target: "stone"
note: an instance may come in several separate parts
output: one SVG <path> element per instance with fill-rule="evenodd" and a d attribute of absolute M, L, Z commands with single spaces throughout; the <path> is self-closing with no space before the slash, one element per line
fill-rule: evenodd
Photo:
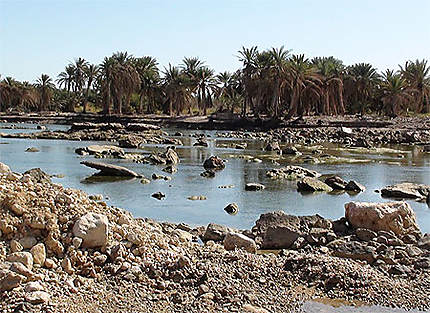
<path fill-rule="evenodd" d="M 100 171 L 100 172 L 96 174 L 99 176 L 109 176 L 130 177 L 134 177 L 141 178 L 142 176 L 138 174 L 133 171 L 121 166 L 109 164 L 102 163 L 98 162 L 83 161 L 79 163 L 88 167 L 96 169 Z"/>
<path fill-rule="evenodd" d="M 44 266 L 49 269 L 52 269 L 57 267 L 57 265 L 54 261 L 54 260 L 47 258 L 45 261 Z"/>
<path fill-rule="evenodd" d="M 151 181 L 150 180 L 146 178 L 143 178 L 139 181 L 143 184 L 149 184 Z"/>
<path fill-rule="evenodd" d="M 108 219 L 105 215 L 93 213 L 87 213 L 76 221 L 73 228 L 73 236 L 83 239 L 82 246 L 86 248 L 93 248 L 106 246 L 108 238 L 109 227 L 108 223 Z"/>
<path fill-rule="evenodd" d="M 283 149 L 282 150 L 282 154 L 285 155 L 294 155 L 298 156 L 302 154 L 302 153 L 298 151 L 296 147 L 292 146 L 291 147 L 287 147 Z"/>
<path fill-rule="evenodd" d="M 376 258 L 376 249 L 366 244 L 368 243 L 363 243 L 355 241 L 351 241 L 339 245 L 333 253 L 333 255 L 338 257 L 365 261 L 370 264 L 374 262 Z"/>
<path fill-rule="evenodd" d="M 355 233 L 358 238 L 363 241 L 370 241 L 377 236 L 376 232 L 373 231 L 369 229 L 363 228 L 359 228 L 355 230 Z"/>
<path fill-rule="evenodd" d="M 194 200 L 192 201 L 199 200 L 207 200 L 207 197 L 202 195 L 198 195 L 200 196 L 190 196 L 186 199 L 190 200 Z"/>
<path fill-rule="evenodd" d="M 34 147 L 30 147 L 26 149 L 25 152 L 40 152 L 40 150 L 38 148 Z"/>
<path fill-rule="evenodd" d="M 0 174 L 6 174 L 11 172 L 10 167 L 5 164 L 0 162 Z"/>
<path fill-rule="evenodd" d="M 43 243 L 39 243 L 31 248 L 30 252 L 33 256 L 33 263 L 38 265 L 42 265 L 45 263 L 46 257 L 46 251 L 45 246 Z"/>
<path fill-rule="evenodd" d="M 261 184 L 257 183 L 247 183 L 245 186 L 245 190 L 248 191 L 260 191 L 265 189 L 265 186 Z"/>
<path fill-rule="evenodd" d="M 257 247 L 255 241 L 248 237 L 242 234 L 231 232 L 233 233 L 227 233 L 223 241 L 223 245 L 226 250 L 235 250 L 236 248 L 240 249 L 242 248 L 248 252 L 251 253 L 256 253 L 257 249 Z"/>
<path fill-rule="evenodd" d="M 301 179 L 305 177 L 311 177 L 315 178 L 321 176 L 321 174 L 315 171 L 311 170 L 298 166 L 288 166 L 281 168 L 277 169 L 273 169 L 267 172 L 266 171 L 266 176 L 271 178 L 274 179 L 281 179 L 296 180 Z"/>
<path fill-rule="evenodd" d="M 327 178 L 326 178 L 324 182 L 333 189 L 336 190 L 345 190 L 345 188 L 347 184 L 347 182 L 340 177 L 338 176 L 331 176 Z"/>
<path fill-rule="evenodd" d="M 238 205 L 235 203 L 231 203 L 227 205 L 224 209 L 228 214 L 232 215 L 236 215 L 238 213 L 239 209 Z"/>
<path fill-rule="evenodd" d="M 64 271 L 69 274 L 73 274 L 74 270 L 71 263 L 70 259 L 66 257 L 66 259 L 65 257 L 61 263 L 61 265 Z"/>
<path fill-rule="evenodd" d="M 332 188 L 323 182 L 315 178 L 307 177 L 306 177 L 301 180 L 297 182 L 297 190 L 300 192 L 315 192 L 320 191 L 329 192 L 333 190 Z"/>
<path fill-rule="evenodd" d="M 420 247 L 422 249 L 426 249 L 430 250 L 430 234 L 426 234 L 426 235 L 419 239 L 417 243 L 418 247 Z"/>
<path fill-rule="evenodd" d="M 207 241 L 211 240 L 216 242 L 219 241 L 223 241 L 225 237 L 230 231 L 226 226 L 210 223 L 206 228 L 205 232 L 202 239 L 205 241 Z"/>
<path fill-rule="evenodd" d="M 15 240 L 11 240 L 10 244 L 11 250 L 12 253 L 17 252 L 19 252 L 23 250 L 23 246 L 17 241 Z"/>
<path fill-rule="evenodd" d="M 355 181 L 351 180 L 345 187 L 346 192 L 347 191 L 356 192 L 364 192 L 366 189 L 363 185 Z"/>
<path fill-rule="evenodd" d="M 165 198 L 165 194 L 161 192 L 155 192 L 157 193 L 153 193 L 151 196 L 156 199 L 159 200 L 163 200 L 161 199 Z"/>
<path fill-rule="evenodd" d="M 25 175 L 29 175 L 34 183 L 46 183 L 50 184 L 51 183 L 51 179 L 50 176 L 39 168 L 34 168 L 22 173 Z"/>
<path fill-rule="evenodd" d="M 30 303 L 33 304 L 38 304 L 45 303 L 49 302 L 50 298 L 51 297 L 49 293 L 42 291 L 32 291 L 34 292 L 30 292 L 25 295 L 25 300 Z"/>
<path fill-rule="evenodd" d="M 401 183 L 395 185 L 387 186 L 381 189 L 381 195 L 384 197 L 398 199 L 416 199 L 420 200 L 422 199 L 426 199 L 427 195 L 430 194 L 430 185 L 417 184 L 411 183 Z"/>
<path fill-rule="evenodd" d="M 220 158 L 216 156 L 210 156 L 209 158 L 204 161 L 203 166 L 206 170 L 221 170 L 225 168 L 225 165 L 224 161 Z"/>
<path fill-rule="evenodd" d="M 215 171 L 211 170 L 207 170 L 203 172 L 199 175 L 203 177 L 211 178 L 215 177 L 216 174 Z"/>
<path fill-rule="evenodd" d="M 171 165 L 169 166 L 168 166 L 162 170 L 162 171 L 173 174 L 174 173 L 176 173 L 178 171 L 176 167 Z"/>
<path fill-rule="evenodd" d="M 266 250 L 275 249 L 286 249 L 290 248 L 295 241 L 300 237 L 301 237 L 302 233 L 296 230 L 286 226 L 270 226 L 264 234 L 262 243 L 261 244 L 261 249 L 268 249 Z"/>
<path fill-rule="evenodd" d="M 420 232 L 419 226 L 416 221 L 416 217 L 414 212 L 408 203 L 404 202 L 371 203 L 365 202 L 350 202 L 345 204 L 345 216 L 349 223 L 355 228 L 364 228 L 376 231 L 391 231 L 398 235 Z"/>
<path fill-rule="evenodd" d="M 25 292 L 43 291 L 43 286 L 39 283 L 41 282 L 33 281 L 28 283 L 27 283 L 25 287 Z"/>
<path fill-rule="evenodd" d="M 23 247 L 25 249 L 30 249 L 35 245 L 37 244 L 37 241 L 35 237 L 31 236 L 27 236 L 20 239 L 19 242 Z"/>
<path fill-rule="evenodd" d="M 264 151 L 281 151 L 281 149 L 278 142 L 269 142 L 265 147 Z"/>
<path fill-rule="evenodd" d="M 270 312 L 262 308 L 253 306 L 254 305 L 249 304 L 246 304 L 242 307 L 242 311 L 245 313 L 268 313 Z"/>
<path fill-rule="evenodd" d="M 26 278 L 26 277 L 10 270 L 6 269 L 0 269 L 0 291 L 8 291 L 18 287 Z"/>
<path fill-rule="evenodd" d="M 31 253 L 29 252 L 15 252 L 7 256 L 6 260 L 10 262 L 17 262 L 21 263 L 27 267 L 30 271 L 33 267 L 33 257 Z"/>

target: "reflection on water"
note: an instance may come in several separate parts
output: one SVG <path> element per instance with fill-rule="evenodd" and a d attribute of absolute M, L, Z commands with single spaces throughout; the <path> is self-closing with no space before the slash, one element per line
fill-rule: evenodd
<path fill-rule="evenodd" d="M 38 167 L 50 174 L 65 174 L 64 178 L 54 178 L 53 180 L 69 187 L 82 189 L 91 194 L 102 194 L 109 198 L 109 204 L 128 209 L 136 216 L 150 217 L 155 219 L 201 225 L 213 222 L 240 228 L 250 228 L 262 213 L 275 210 L 283 210 L 288 213 L 298 215 L 319 214 L 328 218 L 338 218 L 344 215 L 344 203 L 350 201 L 386 201 L 373 191 L 384 186 L 405 181 L 430 184 L 430 155 L 421 153 L 417 147 L 401 147 L 404 152 L 379 155 L 371 155 L 340 150 L 333 146 L 323 152 L 342 157 L 351 157 L 355 159 L 371 159 L 371 164 L 305 164 L 304 166 L 324 174 L 336 174 L 347 180 L 355 180 L 366 186 L 366 192 L 358 194 L 301 194 L 296 192 L 296 182 L 272 180 L 266 177 L 265 172 L 277 166 L 276 161 L 283 165 L 295 161 L 291 158 L 280 159 L 276 154 L 263 153 L 261 149 L 263 143 L 250 140 L 239 140 L 217 139 L 214 131 L 202 132 L 210 135 L 208 148 L 191 146 L 197 140 L 188 136 L 189 131 L 182 131 L 187 137 L 180 137 L 185 146 L 176 147 L 182 162 L 178 166 L 178 172 L 172 175 L 172 181 L 157 180 L 147 184 L 141 184 L 139 179 L 94 181 L 94 177 L 88 179 L 95 171 L 80 164 L 80 161 L 93 158 L 89 156 L 79 156 L 73 152 L 78 147 L 82 147 L 96 143 L 69 141 L 7 139 L 0 139 L 0 151 L 0 161 L 6 163 L 15 171 L 22 172 L 31 168 Z M 205 178 L 200 176 L 203 161 L 212 154 L 220 155 L 228 160 L 225 170 L 218 172 L 215 178 Z M 149 178 L 154 173 L 165 175 L 161 166 L 138 164 L 126 160 L 104 159 L 100 161 L 124 166 Z M 426 204 L 410 201 L 423 231 L 430 232 L 430 210 Z M 244 191 L 244 184 L 256 181 L 265 185 L 266 190 L 258 192 Z M 248 150 L 237 150 L 220 147 L 233 142 L 248 142 Z M 232 201 L 239 205 L 239 214 L 232 216 L 227 214 L 223 208 Z M 232 158 L 234 154 L 245 154 L 263 159 L 261 163 L 250 162 L 242 158 Z M 147 154 L 156 149 L 165 149 L 160 146 L 149 145 L 139 150 L 126 150 Z M 167 196 L 162 202 L 152 198 L 151 194 L 161 191 Z M 187 197 L 204 195 L 208 200 L 190 201 Z M 41 151 L 37 153 L 24 153 L 28 147 L 36 147 Z M 234 188 L 217 188 L 222 185 L 234 185 Z M 19 132 L 23 130 L 0 130 L 0 132 Z M 68 129 L 65 127 L 50 125 L 51 128 Z M 173 134 L 176 130 L 167 130 Z"/>

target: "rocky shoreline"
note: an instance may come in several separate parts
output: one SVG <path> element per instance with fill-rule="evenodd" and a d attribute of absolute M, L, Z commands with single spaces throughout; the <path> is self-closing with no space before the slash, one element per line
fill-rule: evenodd
<path fill-rule="evenodd" d="M 115 312 L 120 311 L 130 312 L 299 312 L 302 302 L 314 298 L 343 299 L 347 302 L 426 310 L 430 309 L 430 236 L 421 234 L 415 220 L 415 215 L 407 203 L 401 202 L 378 204 L 354 203 L 346 204 L 345 217 L 335 221 L 325 219 L 317 215 L 304 217 L 292 216 L 277 212 L 263 214 L 251 230 L 238 230 L 214 224 L 194 228 L 184 224 L 165 223 L 143 218 L 134 218 L 125 210 L 109 206 L 97 197 L 53 183 L 39 171 L 30 171 L 25 174 L 12 173 L 6 165 L 0 164 L 0 312 Z"/>

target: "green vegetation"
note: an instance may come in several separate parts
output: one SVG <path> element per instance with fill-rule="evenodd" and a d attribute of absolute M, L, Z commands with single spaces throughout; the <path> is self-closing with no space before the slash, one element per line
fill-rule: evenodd
<path fill-rule="evenodd" d="M 241 117 L 251 113 L 255 116 L 268 116 L 274 118 L 290 118 L 297 116 L 316 114 L 321 115 L 338 115 L 356 113 L 373 113 L 395 116 L 403 114 L 430 114 L 430 68 L 425 60 L 408 61 L 396 71 L 390 69 L 380 74 L 372 65 L 363 63 L 345 66 L 342 61 L 333 57 L 320 57 L 309 59 L 302 55 L 294 55 L 283 47 L 260 51 L 255 47 L 243 48 L 237 54 L 243 66 L 234 73 L 224 72 L 218 74 L 197 57 L 184 58 L 182 64 L 175 66 L 170 64 L 161 70 L 156 59 L 149 56 L 135 57 L 125 52 L 118 52 L 104 59 L 100 65 L 89 64 L 84 58 L 79 58 L 66 66 L 56 79 L 57 87 L 48 75 L 44 74 L 33 83 L 20 82 L 8 77 L 0 81 L 0 112 L 13 111 L 39 111 L 54 110 L 64 112 L 101 112 L 105 114 L 128 114 L 163 113 L 171 115 L 192 114 L 196 112 L 205 115 L 209 112 L 240 112 Z"/>

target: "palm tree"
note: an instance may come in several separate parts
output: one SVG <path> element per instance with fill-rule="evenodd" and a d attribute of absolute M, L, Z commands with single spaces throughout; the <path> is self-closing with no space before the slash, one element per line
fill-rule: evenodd
<path fill-rule="evenodd" d="M 414 89 L 415 105 L 415 112 L 420 113 L 423 111 L 424 105 L 426 108 L 426 112 L 430 114 L 430 66 L 427 66 L 427 60 L 416 60 L 415 62 L 409 61 L 406 62 L 404 67 L 400 67 L 400 71 L 402 76 L 406 81 L 410 87 L 410 88 Z"/>
<path fill-rule="evenodd" d="M 99 68 L 97 65 L 91 64 L 87 66 L 86 66 L 84 70 L 85 78 L 86 76 L 87 85 L 86 90 L 85 97 L 83 101 L 83 113 L 86 113 L 87 109 L 87 104 L 89 97 L 89 91 L 91 87 L 93 82 L 97 75 L 99 70 Z"/>
<path fill-rule="evenodd" d="M 402 108 L 406 108 L 406 105 L 410 102 L 412 98 L 411 91 L 408 87 L 408 83 L 399 73 L 395 73 L 391 70 L 387 70 L 382 76 L 382 81 L 380 87 L 381 98 L 384 105 L 385 113 L 391 116 L 396 116 L 400 113 Z"/>
<path fill-rule="evenodd" d="M 345 68 L 342 61 L 332 57 L 317 57 L 311 60 L 313 65 L 316 68 L 322 83 L 321 89 L 322 93 L 322 101 L 320 101 L 320 107 L 315 108 L 317 113 L 328 115 L 332 114 L 336 115 L 345 113 L 344 99 L 343 94 L 343 81 L 342 77 Z"/>
<path fill-rule="evenodd" d="M 155 96 L 159 89 L 160 77 L 159 75 L 158 64 L 155 58 L 149 56 L 145 56 L 140 58 L 136 58 L 134 62 L 134 66 L 139 75 L 140 80 L 139 93 L 139 112 L 143 114 L 143 101 L 145 97 L 147 100 L 147 112 L 149 113 L 154 110 L 155 100 Z"/>
<path fill-rule="evenodd" d="M 291 50 L 284 50 L 284 46 L 282 46 L 278 49 L 274 48 L 268 51 L 270 58 L 271 56 L 270 73 L 272 84 L 273 95 L 272 98 L 272 107 L 274 110 L 274 117 L 276 118 L 278 117 L 280 102 L 281 91 L 284 86 L 286 82 L 286 73 L 287 63 L 289 56 Z"/>
<path fill-rule="evenodd" d="M 373 101 L 376 88 L 380 80 L 380 77 L 375 68 L 371 64 L 365 63 L 360 63 L 349 67 L 347 69 L 346 77 L 344 83 L 346 97 L 348 98 L 348 102 L 353 105 L 358 107 L 359 111 L 363 114 L 369 104 Z"/>
<path fill-rule="evenodd" d="M 169 63 L 169 67 L 164 70 L 163 86 L 167 96 L 169 104 L 169 115 L 173 116 L 175 110 L 177 115 L 179 115 L 181 111 L 187 107 L 190 101 L 191 95 L 191 91 L 189 87 L 190 84 L 189 77 L 182 72 L 179 67 L 173 66 Z"/>
<path fill-rule="evenodd" d="M 40 98 L 38 111 L 45 111 L 48 107 L 49 106 L 52 94 L 52 90 L 56 87 L 55 86 L 51 78 L 46 74 L 42 74 L 40 78 L 37 79 L 35 85 L 39 93 L 39 98 Z"/>
<path fill-rule="evenodd" d="M 252 46 L 254 47 L 248 48 L 242 47 L 242 50 L 238 51 L 239 54 L 238 59 L 243 63 L 242 74 L 244 89 L 244 100 L 242 108 L 242 117 L 246 116 L 247 107 L 253 107 L 252 96 L 255 90 L 255 83 L 252 77 L 255 75 L 257 67 L 256 61 L 258 54 L 258 50 L 257 46 Z"/>
<path fill-rule="evenodd" d="M 214 76 L 214 71 L 206 66 L 201 66 L 198 70 L 196 74 L 197 86 L 197 92 L 198 102 L 201 106 L 203 110 L 203 115 L 207 116 L 207 107 L 212 104 L 212 99 L 211 92 L 215 89 L 216 83 Z"/>
<path fill-rule="evenodd" d="M 308 105 L 305 100 L 305 95 L 310 95 L 314 94 L 321 95 L 321 81 L 317 75 L 316 70 L 305 56 L 303 55 L 293 55 L 288 63 L 289 86 L 291 93 L 291 101 L 287 117 L 290 118 L 294 116 L 298 113 L 301 115 L 307 110 L 309 110 Z"/>

